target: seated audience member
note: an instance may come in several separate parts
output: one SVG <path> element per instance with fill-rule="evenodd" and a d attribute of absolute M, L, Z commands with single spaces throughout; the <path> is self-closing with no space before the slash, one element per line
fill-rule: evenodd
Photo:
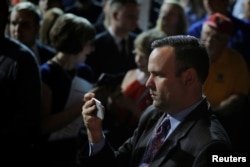
<path fill-rule="evenodd" d="M 15 39 L 18 40 L 23 43 L 27 46 L 35 53 L 38 64 L 42 64 L 54 56 L 55 52 L 55 50 L 51 47 L 41 42 L 38 38 L 40 25 L 41 17 L 41 13 L 36 5 L 30 2 L 26 1 L 27 2 L 22 2 L 18 3 L 14 6 L 13 7 L 10 14 L 10 23 L 9 27 L 10 31 L 10 36 Z"/>
<path fill-rule="evenodd" d="M 98 18 L 94 24 L 94 25 L 96 29 L 97 34 L 102 32 L 108 28 L 110 24 L 110 2 L 113 0 L 103 0 L 102 3 L 102 11 L 98 17 Z M 132 32 L 136 34 L 138 34 L 143 31 L 141 29 L 138 25 Z"/>
<path fill-rule="evenodd" d="M 136 0 L 111 0 L 110 5 L 110 24 L 108 28 L 104 31 L 96 36 L 94 43 L 95 50 L 91 54 L 87 55 L 86 64 L 90 65 L 95 73 L 96 77 L 96 82 L 98 78 L 102 73 L 108 73 L 113 75 L 117 75 L 121 73 L 124 74 L 131 69 L 136 68 L 136 65 L 134 61 L 134 56 L 131 52 L 134 50 L 133 45 L 134 40 L 137 34 L 131 33 L 137 26 L 138 16 L 139 15 L 138 6 Z"/>
<path fill-rule="evenodd" d="M 234 28 L 234 29 L 229 40 L 228 41 L 228 47 L 233 48 L 239 52 L 244 58 L 246 61 L 249 68 L 250 70 L 250 55 L 249 57 L 250 49 L 249 45 L 250 41 L 250 30 L 249 32 L 250 27 L 250 23 L 247 23 L 240 19 L 239 19 L 232 15 L 231 11 L 229 11 L 230 5 L 230 0 L 203 0 L 203 3 L 207 13 L 205 17 L 191 25 L 188 30 L 188 34 L 196 37 L 199 38 L 201 37 L 201 33 L 202 25 L 207 19 L 210 16 L 215 13 L 220 13 L 230 18 L 233 24 Z"/>
<path fill-rule="evenodd" d="M 57 19 L 50 32 L 50 34 L 52 45 L 57 51 L 54 57 L 45 63 L 40 68 L 43 84 L 43 105 L 41 127 L 44 139 L 40 144 L 38 149 L 38 153 L 42 153 L 40 162 L 45 166 L 68 166 L 75 165 L 76 161 L 75 161 L 77 150 L 79 132 L 82 125 L 81 116 L 81 107 L 83 103 L 82 99 L 85 93 L 92 89 L 92 84 L 86 80 L 78 76 L 78 64 L 85 61 L 86 55 L 93 50 L 92 41 L 95 36 L 95 30 L 92 24 L 87 19 L 71 14 L 63 14 Z"/>
<path fill-rule="evenodd" d="M 204 22 L 201 36 L 201 40 L 205 42 L 206 48 L 211 61 L 211 65 L 210 72 L 206 81 L 204 85 L 204 92 L 211 104 L 212 108 L 222 114 L 226 114 L 232 110 L 235 110 L 236 105 L 241 95 L 247 95 L 250 89 L 250 85 L 248 71 L 246 63 L 243 57 L 236 50 L 227 47 L 227 43 L 233 31 L 233 25 L 230 19 L 224 15 L 219 13 L 215 13 L 208 18 L 206 22 Z"/>
<path fill-rule="evenodd" d="M 51 46 L 51 42 L 49 32 L 50 34 L 50 30 L 58 17 L 62 15 L 65 12 L 59 8 L 52 8 L 50 9 L 45 12 L 43 17 L 41 26 L 39 32 L 39 38 L 41 41 L 42 42 L 47 45 Z"/>
<path fill-rule="evenodd" d="M 187 32 L 187 23 L 183 7 L 181 5 L 179 2 L 179 0 L 164 0 L 163 4 L 161 6 L 160 10 L 156 24 L 156 26 L 155 28 L 160 30 L 164 32 L 167 36 L 176 35 L 185 35 Z"/>
<path fill-rule="evenodd" d="M 9 7 L 10 5 L 7 0 L 1 0 L 0 3 L 0 61 L 0 97 L 1 115 L 0 120 L 1 124 L 0 129 L 0 135 L 1 141 L 0 146 L 1 162 L 2 166 L 18 166 L 33 167 L 37 165 L 33 152 L 36 141 L 40 132 L 39 124 L 41 103 L 41 83 L 39 71 L 34 55 L 27 46 L 5 35 L 5 27 L 8 21 Z"/>
<path fill-rule="evenodd" d="M 229 18 L 219 13 L 214 13 L 216 14 L 211 15 L 203 25 L 201 36 L 201 40 L 204 41 L 207 51 L 211 61 L 211 65 L 209 74 L 204 84 L 204 93 L 210 103 L 214 113 L 218 115 L 224 126 L 228 132 L 232 140 L 234 148 L 240 146 L 247 147 L 242 143 L 249 143 L 249 141 L 245 142 L 246 136 L 240 137 L 245 134 L 245 129 L 250 125 L 242 126 L 246 124 L 246 116 L 249 112 L 249 109 L 247 101 L 248 95 L 250 88 L 250 81 L 246 62 L 245 61 L 241 54 L 239 54 L 236 50 L 227 47 L 227 43 L 231 36 L 233 31 L 233 24 Z M 240 131 L 244 129 L 244 132 Z"/>
<path fill-rule="evenodd" d="M 121 88 L 121 92 L 117 96 L 111 95 L 110 97 L 111 101 L 110 108 L 111 111 L 106 111 L 114 115 L 114 123 L 113 127 L 114 131 L 111 134 L 113 145 L 116 141 L 116 146 L 120 146 L 127 138 L 131 136 L 134 130 L 137 126 L 137 124 L 142 113 L 148 106 L 152 104 L 152 99 L 149 93 L 149 89 L 145 85 L 149 75 L 147 68 L 148 64 L 148 58 L 152 50 L 151 47 L 151 43 L 155 40 L 163 37 L 166 35 L 162 31 L 156 30 L 147 30 L 137 36 L 134 42 L 135 54 L 135 61 L 137 65 L 137 68 L 128 71 L 122 81 Z"/>
<path fill-rule="evenodd" d="M 230 141 L 226 132 L 216 117 L 211 113 L 211 109 L 207 100 L 203 95 L 203 85 L 209 72 L 209 67 L 210 61 L 204 46 L 196 37 L 180 35 L 182 36 L 170 36 L 157 40 L 152 43 L 153 50 L 149 57 L 148 66 L 148 70 L 150 74 L 146 84 L 150 91 L 153 102 L 151 106 L 145 110 L 141 116 L 138 126 L 132 136 L 117 149 L 112 149 L 112 144 L 104 135 L 102 129 L 102 120 L 97 117 L 96 112 L 96 106 L 94 99 L 95 93 L 87 93 L 84 97 L 84 104 L 82 108 L 82 112 L 83 120 L 87 129 L 89 145 L 85 145 L 82 150 L 79 159 L 83 166 L 98 166 L 99 164 L 111 166 L 127 167 L 128 166 L 157 166 L 206 167 L 212 162 L 208 156 L 214 151 L 225 151 L 231 148 Z M 157 141 L 156 134 L 161 137 Z M 154 141 L 159 144 L 153 145 Z M 105 112 L 104 106 L 102 111 Z"/>

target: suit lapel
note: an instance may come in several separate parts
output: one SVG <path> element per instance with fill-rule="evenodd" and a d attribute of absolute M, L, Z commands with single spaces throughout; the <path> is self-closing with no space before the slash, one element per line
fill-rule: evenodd
<path fill-rule="evenodd" d="M 207 106 L 208 106 L 206 101 L 204 100 L 203 100 L 200 105 L 196 106 L 198 107 L 192 111 L 186 118 L 173 132 L 169 137 L 164 143 L 156 155 L 154 159 L 157 159 L 157 161 L 153 160 L 152 166 L 160 166 L 161 163 L 165 161 L 165 159 L 169 159 L 169 155 L 170 157 L 173 152 L 178 145 L 180 140 L 186 136 L 189 132 L 189 131 L 199 119 L 199 118 L 209 114 Z"/>

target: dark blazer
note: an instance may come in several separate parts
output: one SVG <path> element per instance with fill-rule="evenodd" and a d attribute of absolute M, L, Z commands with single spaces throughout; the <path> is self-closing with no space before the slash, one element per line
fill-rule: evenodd
<path fill-rule="evenodd" d="M 18 41 L 6 36 L 5 38 L 0 37 L 0 92 L 0 109 L 1 113 L 0 122 L 0 135 L 1 141 L 0 146 L 1 162 L 2 166 L 16 166 L 23 165 L 27 167 L 34 166 L 33 161 L 34 160 L 32 148 L 40 133 L 40 124 L 41 94 L 41 81 L 36 61 L 35 60 L 34 55 L 28 47 Z"/>
<path fill-rule="evenodd" d="M 128 42 L 128 49 L 130 54 L 126 57 L 122 56 L 121 55 L 117 46 L 113 38 L 110 33 L 106 30 L 105 31 L 97 35 L 95 40 L 94 42 L 94 46 L 95 50 L 90 54 L 88 55 L 86 60 L 85 63 L 89 65 L 90 65 L 94 72 L 96 77 L 95 77 L 97 81 L 97 79 L 100 75 L 102 73 L 116 74 L 125 73 L 129 70 L 136 67 L 134 56 L 132 53 L 133 49 L 134 49 L 133 45 L 136 35 L 132 33 L 129 33 Z"/>
<path fill-rule="evenodd" d="M 45 44 L 40 41 L 36 41 L 37 48 L 39 53 L 40 59 L 40 64 L 42 64 L 46 62 L 48 60 L 54 57 L 56 53 L 55 49 L 50 46 L 49 46 Z"/>
<path fill-rule="evenodd" d="M 151 167 L 158 167 L 162 166 L 167 167 L 205 167 L 209 165 L 209 159 L 210 161 L 209 152 L 211 150 L 220 150 L 231 149 L 231 144 L 227 135 L 215 116 L 211 115 L 208 109 L 208 105 L 206 100 L 202 100 L 204 101 L 194 109 L 178 127 L 173 132 L 165 142 L 152 161 Z M 134 135 L 130 138 L 120 147 L 118 151 L 114 152 L 107 141 L 103 149 L 97 155 L 90 157 L 83 155 L 81 161 L 85 166 L 95 166 L 97 163 L 111 166 L 138 167 L 144 153 L 149 140 L 155 127 L 163 117 L 164 113 L 151 106 L 143 114 Z M 87 148 L 81 153 L 88 153 Z"/>

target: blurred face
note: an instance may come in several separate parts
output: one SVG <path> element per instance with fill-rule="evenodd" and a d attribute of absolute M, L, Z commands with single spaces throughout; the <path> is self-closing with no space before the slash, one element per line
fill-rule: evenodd
<path fill-rule="evenodd" d="M 133 4 L 127 4 L 118 11 L 115 16 L 116 24 L 119 29 L 122 29 L 127 32 L 132 31 L 137 27 L 138 23 L 139 9 L 137 5 Z"/>
<path fill-rule="evenodd" d="M 180 21 L 180 14 L 179 9 L 176 5 L 170 4 L 166 4 L 165 2 L 161 8 L 161 10 L 159 16 L 160 19 L 162 24 L 161 23 L 161 28 L 166 34 L 171 35 L 173 34 L 174 36 L 174 32 L 177 31 L 178 28 L 177 28 Z"/>
<path fill-rule="evenodd" d="M 31 47 L 35 44 L 35 40 L 36 40 L 39 29 L 39 25 L 36 23 L 35 18 L 30 12 L 26 11 L 22 11 L 16 12 L 18 11 L 13 11 L 10 16 L 10 33 L 11 37 L 18 40 L 28 46 Z"/>
<path fill-rule="evenodd" d="M 185 93 L 183 84 L 181 81 L 181 76 L 177 77 L 175 73 L 176 69 L 176 62 L 174 54 L 174 50 L 173 47 L 169 46 L 165 46 L 163 47 L 155 48 L 152 52 L 149 58 L 148 70 L 150 74 L 149 78 L 146 84 L 147 87 L 150 88 L 150 93 L 153 100 L 153 105 L 156 107 L 163 109 L 165 111 L 172 112 L 176 112 L 181 106 L 181 101 L 184 93 Z"/>
<path fill-rule="evenodd" d="M 220 33 L 218 32 L 213 28 L 206 24 L 204 24 L 202 30 L 201 36 L 201 40 L 205 43 L 206 49 L 211 60 L 213 62 L 219 57 L 226 46 L 229 38 L 230 37 L 226 34 Z"/>
<path fill-rule="evenodd" d="M 148 69 L 147 65 L 148 67 L 148 55 L 147 55 L 140 50 L 139 49 L 135 49 L 135 61 L 137 65 L 137 66 L 141 71 L 146 73 L 148 72 L 147 67 Z"/>

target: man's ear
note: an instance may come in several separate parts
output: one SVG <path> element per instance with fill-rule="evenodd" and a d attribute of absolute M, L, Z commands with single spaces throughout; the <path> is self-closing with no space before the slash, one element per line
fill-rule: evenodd
<path fill-rule="evenodd" d="M 185 85 L 191 85 L 195 83 L 193 82 L 196 82 L 198 78 L 196 71 L 192 68 L 188 68 L 187 70 L 182 73 L 182 81 L 184 84 Z"/>

